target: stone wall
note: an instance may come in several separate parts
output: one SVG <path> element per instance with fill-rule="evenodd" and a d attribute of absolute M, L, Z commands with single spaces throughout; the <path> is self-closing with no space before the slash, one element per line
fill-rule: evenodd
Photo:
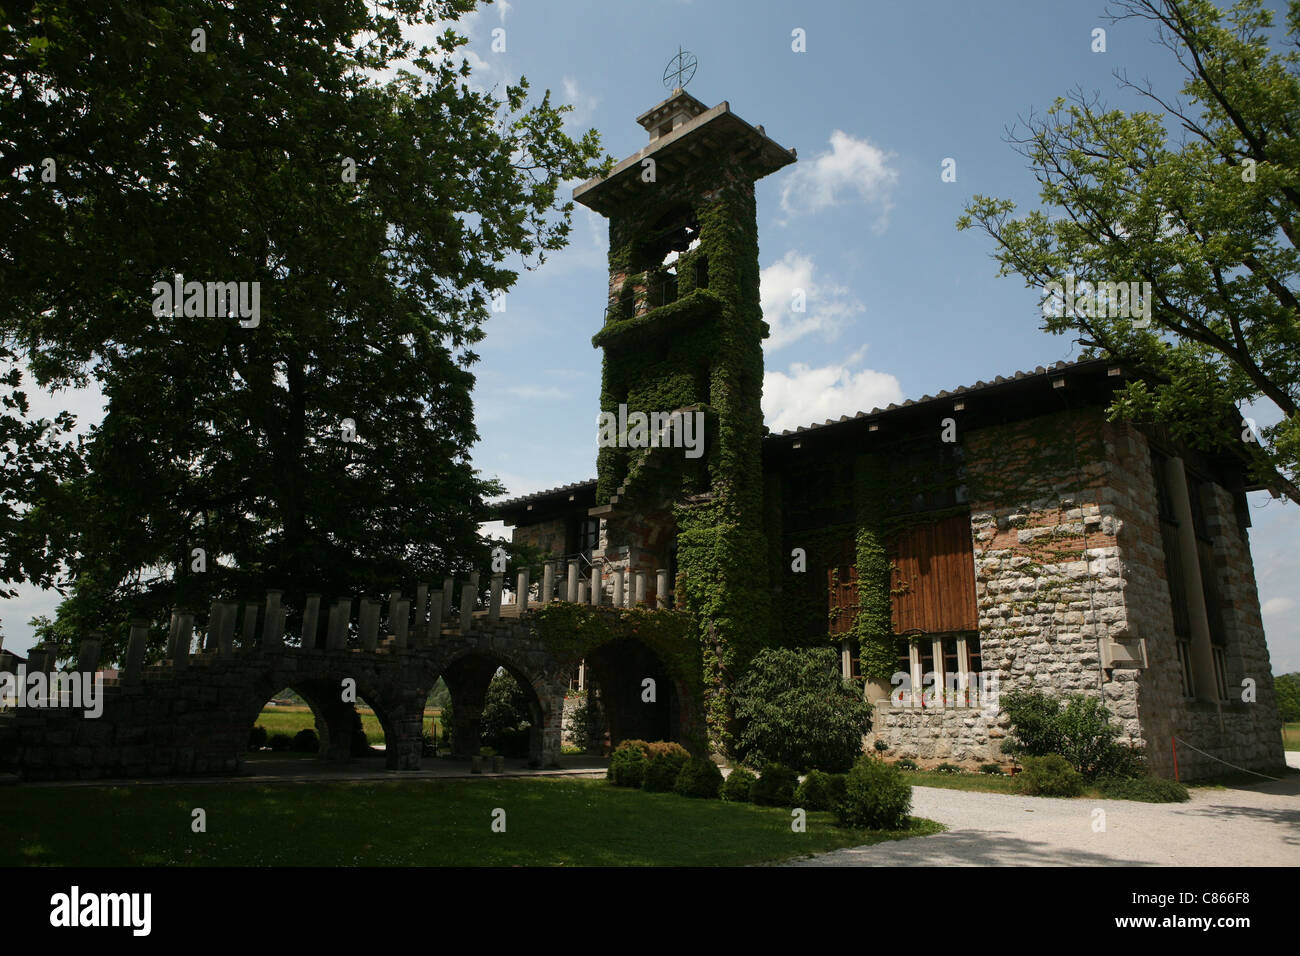
<path fill-rule="evenodd" d="M 1207 511 L 1228 638 L 1229 692 L 1238 693 L 1243 677 L 1255 680 L 1257 701 L 1222 705 L 1183 699 L 1149 443 L 1137 428 L 1105 422 L 1101 409 L 1086 409 L 976 430 L 965 436 L 980 638 L 985 672 L 996 671 L 1000 690 L 1036 689 L 1058 696 L 1076 692 L 1102 696 L 1128 744 L 1145 749 L 1153 772 L 1173 776 L 1172 736 L 1182 738 L 1178 759 L 1181 779 L 1211 776 L 1230 769 L 1190 750 L 1192 746 L 1240 767 L 1267 772 L 1282 766 L 1280 731 L 1246 532 L 1238 525 L 1231 494 L 1216 484 Z M 924 763 L 998 760 L 1009 721 L 990 709 L 910 709 L 877 703 L 872 738 L 884 739 L 891 755 Z M 1103 648 L 1134 647 L 1136 637 L 1144 638 L 1147 668 L 1121 664 L 1104 669 Z"/>

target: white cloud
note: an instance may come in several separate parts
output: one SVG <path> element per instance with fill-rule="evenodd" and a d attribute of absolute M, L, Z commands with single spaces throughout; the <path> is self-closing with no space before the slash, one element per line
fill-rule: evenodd
<path fill-rule="evenodd" d="M 880 207 L 873 228 L 876 233 L 884 232 L 892 205 L 891 192 L 898 179 L 898 171 L 888 163 L 895 155 L 873 145 L 865 138 L 859 139 L 837 129 L 830 136 L 830 150 L 795 166 L 785 182 L 781 200 L 783 210 L 790 214 L 816 212 L 849 199 L 855 193 L 862 202 Z"/>
<path fill-rule="evenodd" d="M 1292 610 L 1296 607 L 1296 602 L 1292 598 L 1278 596 L 1280 597 L 1274 597 L 1264 602 L 1261 608 L 1262 615 L 1266 617 L 1276 616 L 1280 616 Z"/>
<path fill-rule="evenodd" d="M 561 81 L 561 87 L 563 95 L 563 103 L 573 107 L 572 111 L 565 114 L 564 123 L 566 127 L 573 128 L 586 126 L 590 121 L 598 102 L 598 98 L 583 92 L 574 78 L 570 76 L 564 76 Z"/>
<path fill-rule="evenodd" d="M 816 278 L 814 263 L 810 257 L 790 249 L 783 258 L 763 269 L 761 273 L 760 297 L 764 317 L 771 329 L 770 337 L 762 343 L 766 352 L 775 351 L 809 334 L 818 333 L 825 339 L 834 339 L 847 319 L 864 311 L 864 307 L 846 288 L 828 280 Z M 805 312 L 793 312 L 797 290 L 803 291 Z"/>
<path fill-rule="evenodd" d="M 864 346 L 840 364 L 813 367 L 800 363 L 791 364 L 788 372 L 769 371 L 764 374 L 763 406 L 766 424 L 775 432 L 822 422 L 903 401 L 902 387 L 895 376 L 870 369 L 853 370 L 867 352 Z"/>

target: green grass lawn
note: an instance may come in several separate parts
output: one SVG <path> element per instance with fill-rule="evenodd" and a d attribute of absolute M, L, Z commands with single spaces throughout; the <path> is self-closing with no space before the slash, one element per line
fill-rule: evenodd
<path fill-rule="evenodd" d="M 830 813 L 808 813 L 806 833 L 791 832 L 791 811 L 617 788 L 602 780 L 532 778 L 471 781 L 431 781 L 273 785 L 225 784 L 99 788 L 13 788 L 5 793 L 5 813 L 0 815 L 0 864 L 104 866 L 227 865 L 285 866 L 302 865 L 735 865 L 771 862 L 835 849 L 941 832 L 941 824 L 914 818 L 910 831 L 888 833 L 837 828 Z M 192 810 L 206 810 L 206 833 L 191 832 Z M 506 832 L 492 832 L 491 823 L 496 808 L 505 810 Z"/>
<path fill-rule="evenodd" d="M 1288 723 L 1283 725 L 1283 736 L 1284 750 L 1291 751 L 1300 751 L 1300 723 Z"/>
<path fill-rule="evenodd" d="M 268 736 L 283 733 L 291 737 L 303 729 L 315 729 L 315 722 L 310 708 L 304 705 L 264 708 L 255 723 L 267 729 Z M 361 717 L 363 729 L 371 745 L 385 744 L 385 736 L 380 721 L 369 708 L 359 706 L 357 710 Z M 435 715 L 441 713 L 440 709 L 430 708 L 424 716 L 424 733 L 441 732 L 441 726 Z"/>
<path fill-rule="evenodd" d="M 907 781 L 915 786 L 924 786 L 948 789 L 1001 793 L 1018 793 L 1014 777 L 1000 775 L 977 773 L 941 773 L 930 770 L 905 771 L 904 776 Z"/>

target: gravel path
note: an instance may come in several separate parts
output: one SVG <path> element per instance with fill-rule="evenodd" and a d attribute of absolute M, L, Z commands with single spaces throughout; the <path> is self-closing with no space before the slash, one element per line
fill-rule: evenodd
<path fill-rule="evenodd" d="M 788 864 L 820 866 L 1055 866 L 1151 865 L 1156 866 L 1300 866 L 1300 778 L 1231 789 L 1195 789 L 1186 804 L 1148 804 L 1129 801 L 1040 798 L 914 786 L 912 814 L 942 822 L 951 829 L 943 834 L 833 852 Z M 1103 822 L 1097 811 L 1104 811 L 1104 832 L 1094 831 L 1094 821 Z"/>

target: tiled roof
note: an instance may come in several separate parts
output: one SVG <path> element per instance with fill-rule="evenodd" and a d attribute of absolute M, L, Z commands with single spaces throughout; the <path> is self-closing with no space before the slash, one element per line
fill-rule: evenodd
<path fill-rule="evenodd" d="M 960 387 L 951 391 L 943 390 L 934 396 L 926 395 L 918 399 L 909 399 L 900 404 L 892 403 L 884 409 L 876 408 L 869 412 L 861 411 L 852 416 L 845 415 L 836 420 L 829 419 L 822 423 L 784 430 L 780 436 L 794 435 L 856 419 L 883 415 L 891 412 L 970 394 L 1023 380 L 1052 375 L 1064 371 L 1115 364 L 1102 359 L 1073 362 L 1060 361 L 1049 367 L 1039 366 L 1031 371 L 1017 371 L 1011 377 L 999 376 L 990 381 L 979 381 L 973 385 Z"/>
<path fill-rule="evenodd" d="M 918 399 L 909 399 L 900 404 L 892 403 L 888 407 L 856 412 L 853 416 L 845 415 L 836 420 L 829 419 L 822 423 L 803 426 L 781 432 L 780 436 L 791 436 L 858 419 L 879 416 L 941 400 L 947 400 L 1031 379 L 1055 375 L 1064 371 L 1096 368 L 1116 364 L 1104 359 L 1089 359 L 1073 362 L 1059 361 L 1049 367 L 1040 366 L 1028 371 L 1018 371 L 1010 376 L 998 376 L 988 381 L 981 380 L 972 385 L 959 387 L 953 390 L 942 390 L 935 395 L 925 395 Z M 493 503 L 493 509 L 511 508 L 564 493 L 596 486 L 597 478 Z M 776 432 L 767 437 L 776 437 Z"/>

